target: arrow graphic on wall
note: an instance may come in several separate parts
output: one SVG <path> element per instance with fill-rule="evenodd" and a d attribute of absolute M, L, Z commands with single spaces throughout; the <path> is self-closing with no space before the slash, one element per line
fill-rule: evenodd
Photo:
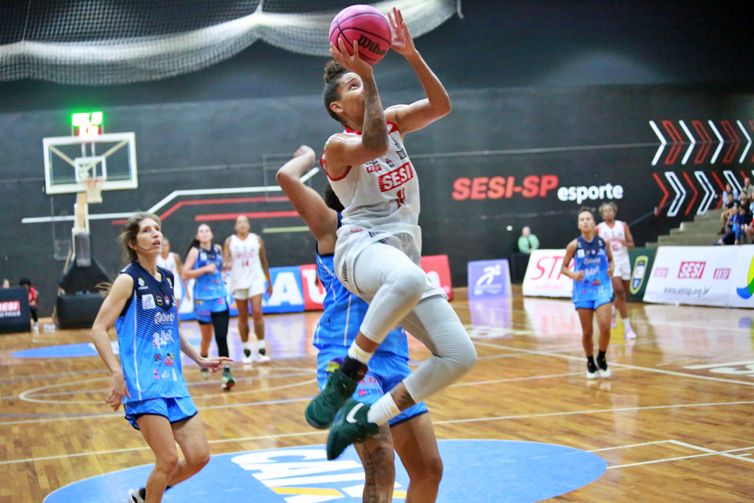
<path fill-rule="evenodd" d="M 662 197 L 655 211 L 658 216 L 667 208 L 666 217 L 677 217 L 683 208 L 683 216 L 689 216 L 698 202 L 695 215 L 705 215 L 716 201 L 716 187 L 704 171 L 698 170 L 693 172 L 693 177 L 691 171 L 686 171 L 679 173 L 668 171 L 663 172 L 664 177 L 657 173 L 652 173 L 653 178 L 662 192 Z M 726 180 L 735 186 L 740 184 L 731 170 L 724 170 L 723 174 Z M 717 185 L 721 186 L 722 182 L 714 170 L 711 175 Z M 687 197 L 690 191 L 692 197 Z M 673 196 L 671 201 L 671 191 Z"/>
<path fill-rule="evenodd" d="M 676 194 L 669 207 L 666 216 L 673 217 L 677 215 L 686 197 L 687 193 L 677 175 L 673 172 L 665 172 L 665 176 Z"/>
<path fill-rule="evenodd" d="M 681 165 L 685 165 L 690 161 L 697 165 L 707 163 L 715 165 L 718 161 L 724 164 L 733 164 L 740 149 L 742 153 L 738 160 L 739 164 L 743 164 L 752 143 L 751 136 L 741 120 L 736 120 L 735 124 L 729 120 L 711 121 L 691 120 L 689 124 L 682 120 L 674 121 L 665 119 L 658 122 L 649 120 L 650 127 L 660 142 L 650 165 L 655 166 L 660 162 L 666 166 L 673 166 L 680 158 Z M 754 132 L 754 121 L 749 120 L 749 126 Z M 696 148 L 696 156 L 692 155 Z M 742 137 L 746 139 L 743 145 Z"/>
<path fill-rule="evenodd" d="M 736 121 L 739 128 L 742 133 L 745 137 L 747 141 L 746 145 L 743 150 L 742 154 L 739 160 L 739 164 L 743 163 L 745 158 L 752 143 L 752 140 L 750 136 L 743 125 L 740 120 Z"/>
<path fill-rule="evenodd" d="M 695 171 L 695 177 L 704 191 L 705 194 L 696 212 L 697 215 L 705 215 L 715 198 L 715 194 L 714 187 L 706 176 L 704 172 L 700 171 Z"/>

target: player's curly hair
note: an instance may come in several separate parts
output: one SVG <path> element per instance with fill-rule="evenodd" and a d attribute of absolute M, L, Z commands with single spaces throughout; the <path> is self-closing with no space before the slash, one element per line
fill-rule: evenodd
<path fill-rule="evenodd" d="M 613 210 L 614 214 L 618 215 L 617 214 L 618 208 L 616 204 L 615 203 L 610 201 L 611 202 L 604 202 L 600 205 L 599 210 L 599 214 L 602 215 L 607 207 L 611 207 Z"/>
<path fill-rule="evenodd" d="M 325 65 L 323 77 L 324 83 L 324 88 L 323 95 L 325 108 L 331 117 L 340 123 L 342 122 L 335 112 L 331 110 L 330 105 L 331 103 L 340 99 L 339 86 L 340 78 L 347 72 L 346 68 L 341 65 L 335 60 L 330 60 Z"/>

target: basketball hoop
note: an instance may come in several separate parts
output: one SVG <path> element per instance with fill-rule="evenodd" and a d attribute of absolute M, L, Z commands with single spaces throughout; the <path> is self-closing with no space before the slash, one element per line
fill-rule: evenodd
<path fill-rule="evenodd" d="M 93 177 L 82 180 L 81 183 L 84 186 L 87 197 L 87 203 L 93 204 L 102 203 L 102 197 L 101 193 L 104 180 L 102 177 Z"/>

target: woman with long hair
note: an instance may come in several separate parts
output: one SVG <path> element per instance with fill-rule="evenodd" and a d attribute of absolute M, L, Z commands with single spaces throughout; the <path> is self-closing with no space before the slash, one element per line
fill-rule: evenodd
<path fill-rule="evenodd" d="M 406 134 L 425 128 L 451 112 L 451 103 L 446 90 L 419 53 L 399 10 L 395 8 L 388 17 L 394 34 L 390 47 L 406 60 L 423 88 L 426 97 L 410 104 L 400 104 L 383 109 L 372 66 L 360 58 L 358 42 L 354 40 L 351 54 L 340 37 L 338 47 L 330 46 L 334 60 L 325 66 L 324 102 L 327 112 L 346 129 L 333 135 L 326 142 L 321 162 L 332 189 L 345 208 L 334 251 L 335 274 L 346 289 L 370 303 L 364 319 L 340 369 L 334 372 L 324 389 L 307 407 L 305 417 L 311 425 L 332 423 L 327 443 L 327 457 L 334 460 L 350 444 L 376 434 L 390 419 L 453 383 L 475 365 L 476 353 L 473 343 L 441 288 L 434 285 L 419 265 L 421 250 L 421 229 L 418 224 L 420 204 L 418 177 L 403 142 Z M 401 324 L 433 353 L 417 369 L 370 406 L 350 398 L 376 350 L 391 330 Z"/>
<path fill-rule="evenodd" d="M 183 279 L 187 281 L 194 278 L 193 294 L 194 312 L 199 325 L 201 336 L 200 354 L 206 358 L 208 354 L 213 332 L 220 357 L 229 357 L 227 337 L 230 315 L 225 285 L 222 275 L 223 264 L 222 249 L 219 245 L 213 243 L 213 234 L 208 224 L 200 224 L 195 236 L 191 243 L 184 263 Z M 235 384 L 229 365 L 224 365 L 222 377 L 222 389 L 229 392 Z M 202 377 L 206 379 L 210 376 L 203 369 Z"/>
<path fill-rule="evenodd" d="M 217 371 L 228 359 L 223 357 L 210 359 L 200 356 L 179 332 L 176 304 L 173 287 L 176 279 L 170 272 L 155 265 L 163 243 L 159 217 L 146 213 L 137 213 L 129 218 L 119 238 L 130 262 L 115 279 L 102 305 L 91 329 L 91 336 L 97 351 L 111 373 L 111 389 L 105 401 L 115 411 L 123 404 L 126 420 L 141 433 L 155 455 L 155 465 L 144 487 L 129 492 L 128 501 L 135 503 L 161 501 L 165 490 L 194 475 L 208 463 L 210 454 L 203 424 L 188 391 L 182 371 L 181 351 L 203 369 Z M 113 353 L 107 331 L 114 326 L 118 334 L 119 360 Z M 181 448 L 185 459 L 178 460 L 176 444 Z"/>
<path fill-rule="evenodd" d="M 587 360 L 586 379 L 608 378 L 612 375 L 605 358 L 610 340 L 610 331 L 613 291 L 611 278 L 613 273 L 613 256 L 610 248 L 596 232 L 596 221 L 592 209 L 583 207 L 578 212 L 578 227 L 581 235 L 569 243 L 562 263 L 561 273 L 573 280 L 573 289 L 572 298 L 582 326 L 582 344 Z M 598 355 L 595 362 L 593 354 L 593 319 L 596 314 L 599 328 Z M 568 269 L 572 260 L 575 261 L 573 272 Z"/>

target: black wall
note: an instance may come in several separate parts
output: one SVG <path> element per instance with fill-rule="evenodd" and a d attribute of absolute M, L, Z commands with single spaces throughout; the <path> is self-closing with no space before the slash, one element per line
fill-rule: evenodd
<path fill-rule="evenodd" d="M 449 253 L 455 285 L 464 283 L 466 261 L 509 255 L 521 225 L 530 224 L 546 247 L 560 247 L 576 233 L 574 212 L 578 202 L 557 199 L 558 187 L 622 185 L 619 217 L 630 222 L 639 243 L 653 239 L 696 211 L 668 217 L 665 208 L 653 214 L 664 195 L 653 174 L 668 184 L 664 172 L 684 173 L 732 171 L 739 180 L 751 170 L 751 151 L 743 163 L 705 160 L 681 166 L 680 158 L 651 165 L 660 142 L 648 122 L 741 121 L 752 137 L 754 61 L 750 56 L 751 39 L 738 3 L 658 5 L 653 2 L 511 2 L 464 2 L 464 19 L 455 18 L 417 41 L 417 46 L 447 86 L 455 108 L 449 117 L 407 138 L 407 145 L 421 179 L 425 254 Z M 0 242 L 0 275 L 16 280 L 27 275 L 40 287 L 43 315 L 50 312 L 62 263 L 53 261 L 53 239 L 69 236 L 71 223 L 21 224 L 22 217 L 72 214 L 73 196 L 44 195 L 41 138 L 67 134 L 68 111 L 81 107 L 105 110 L 108 132 L 136 132 L 140 189 L 105 193 L 105 203 L 90 208 L 91 213 L 122 212 L 149 208 L 173 190 L 272 184 L 281 156 L 306 142 L 317 150 L 338 125 L 322 111 L 320 74 L 324 59 L 287 53 L 258 42 L 235 58 L 203 71 L 158 82 L 97 88 L 85 88 L 26 81 L 0 83 L 0 149 L 4 162 L 0 177 L 0 201 L 7 238 Z M 287 203 L 275 201 L 185 206 L 165 217 L 164 227 L 178 251 L 183 252 L 201 214 L 291 210 Z M 405 63 L 391 53 L 376 69 L 385 104 L 416 100 L 422 91 Z M 273 266 L 311 262 L 311 241 L 305 233 L 265 234 Z M 106 219 L 91 222 L 96 256 L 114 274 L 121 254 L 114 242 L 118 227 Z M 301 224 L 292 218 L 254 220 L 253 230 Z M 210 222 L 218 240 L 232 232 L 232 221 Z M 501 182 L 522 188 L 506 194 Z M 319 174 L 312 183 L 321 189 L 325 179 Z M 552 190 L 541 188 L 556 181 Z"/>

